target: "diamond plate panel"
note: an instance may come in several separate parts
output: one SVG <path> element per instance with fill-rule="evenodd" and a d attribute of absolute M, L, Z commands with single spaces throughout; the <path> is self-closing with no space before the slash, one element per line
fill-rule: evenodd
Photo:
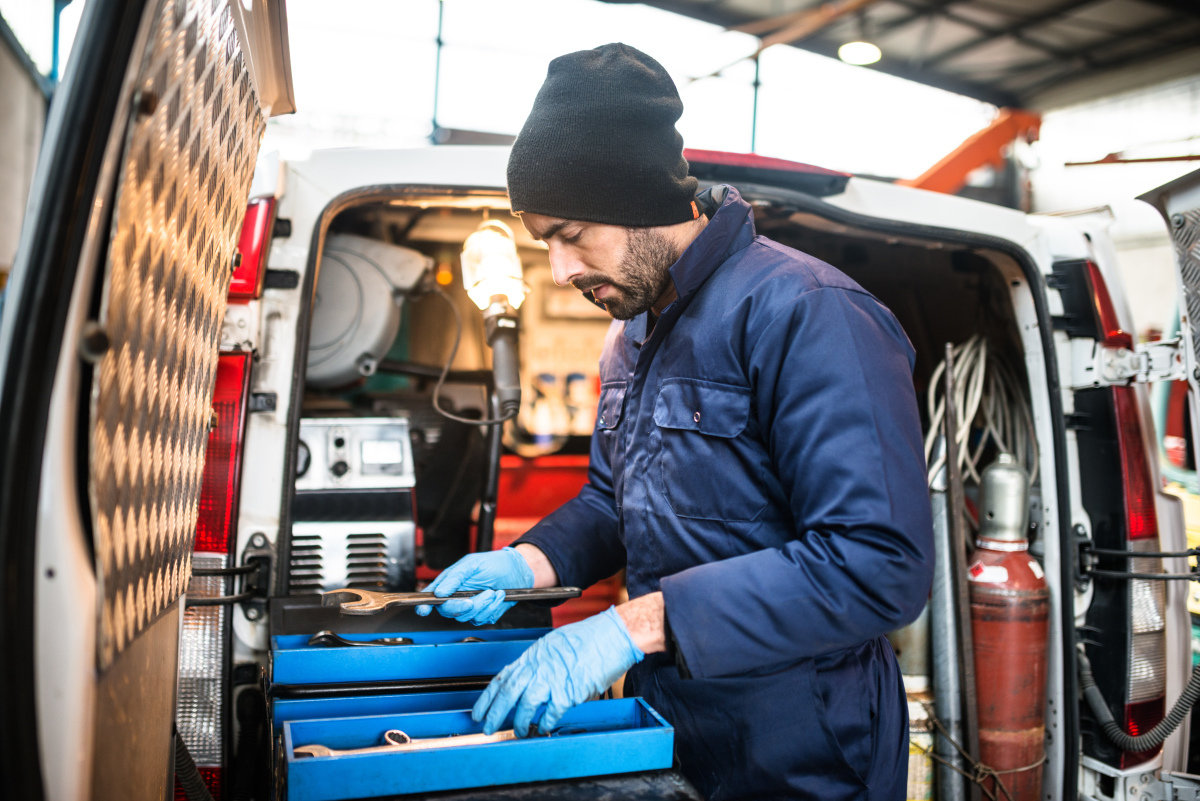
<path fill-rule="evenodd" d="M 89 488 L 98 574 L 103 591 L 98 638 L 98 662 L 102 669 L 184 592 L 188 583 L 221 326 L 236 244 L 257 153 L 265 125 L 225 0 L 155 0 L 149 43 L 139 76 L 122 164 L 100 313 L 111 346 L 95 369 L 92 391 Z"/>
<path fill-rule="evenodd" d="M 1200 357 L 1200 209 L 1193 210 L 1171 216 L 1170 223 L 1172 238 L 1175 246 L 1177 263 L 1180 269 L 1190 334 L 1195 353 Z"/>

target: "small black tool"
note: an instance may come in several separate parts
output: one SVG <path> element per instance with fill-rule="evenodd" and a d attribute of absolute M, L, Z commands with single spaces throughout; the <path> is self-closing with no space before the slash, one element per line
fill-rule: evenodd
<path fill-rule="evenodd" d="M 313 635 L 308 642 L 309 646 L 343 647 L 413 645 L 413 640 L 406 637 L 389 637 L 366 641 L 367 640 L 358 641 L 348 640 L 330 630 L 323 630 Z"/>

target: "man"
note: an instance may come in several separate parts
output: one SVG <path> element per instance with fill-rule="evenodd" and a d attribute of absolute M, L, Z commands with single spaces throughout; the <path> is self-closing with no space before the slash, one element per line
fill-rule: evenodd
<path fill-rule="evenodd" d="M 825 263 L 756 235 L 751 208 L 732 187 L 716 187 L 697 197 L 674 125 L 683 107 L 670 77 L 654 59 L 621 43 L 556 58 L 507 164 L 510 200 L 532 236 L 547 243 L 555 282 L 582 289 L 615 317 L 600 361 L 601 391 L 587 486 L 506 550 L 464 557 L 430 586 L 441 597 L 461 589 L 490 590 L 437 607 L 445 615 L 481 624 L 495 621 L 509 606 L 499 588 L 591 585 L 626 566 L 630 602 L 545 636 L 492 681 L 473 711 L 489 733 L 503 726 L 510 712 L 519 735 L 535 723 L 548 732 L 568 708 L 600 693 L 626 671 L 625 694 L 643 697 L 674 726 L 682 770 L 708 798 L 904 799 L 908 720 L 901 676 L 885 634 L 915 619 L 926 600 L 931 582 L 932 538 L 920 425 L 911 377 L 913 350 L 892 313 L 848 277 Z"/>

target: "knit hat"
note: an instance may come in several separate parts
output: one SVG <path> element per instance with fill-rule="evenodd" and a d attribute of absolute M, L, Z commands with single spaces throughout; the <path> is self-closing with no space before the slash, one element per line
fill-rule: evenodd
<path fill-rule="evenodd" d="M 697 187 L 682 153 L 683 139 L 674 126 L 684 110 L 675 85 L 663 67 L 651 57 L 628 45 L 615 43 L 554 58 L 531 111 L 512 148 L 507 167 L 508 190 L 513 211 L 537 213 L 567 219 L 635 227 L 670 225 L 696 218 L 692 203 Z"/>

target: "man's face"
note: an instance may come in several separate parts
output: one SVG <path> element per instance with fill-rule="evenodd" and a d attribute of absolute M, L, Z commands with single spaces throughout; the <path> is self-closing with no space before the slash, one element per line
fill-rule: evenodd
<path fill-rule="evenodd" d="M 615 319 L 628 320 L 649 309 L 671 287 L 669 269 L 678 259 L 681 252 L 670 237 L 658 228 L 634 228 L 569 220 L 524 212 L 522 220 L 531 237 L 547 242 L 554 282 L 560 286 L 571 285 L 600 302 Z"/>

